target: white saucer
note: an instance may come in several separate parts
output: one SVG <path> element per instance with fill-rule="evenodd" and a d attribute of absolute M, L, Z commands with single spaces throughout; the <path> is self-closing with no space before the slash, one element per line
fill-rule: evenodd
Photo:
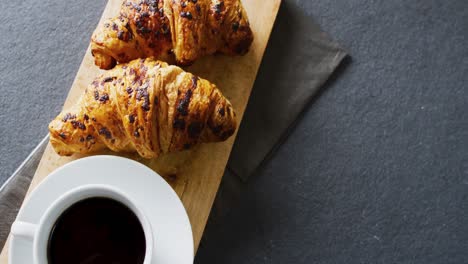
<path fill-rule="evenodd" d="M 44 213 L 54 200 L 63 194 L 79 186 L 90 184 L 103 184 L 115 187 L 126 193 L 146 215 L 152 227 L 154 240 L 153 264 L 186 264 L 193 263 L 194 251 L 192 231 L 188 216 L 179 198 L 167 182 L 152 170 L 137 162 L 129 159 L 113 156 L 93 156 L 71 162 L 59 168 L 50 174 L 30 195 L 17 215 L 17 220 L 37 224 Z M 14 264 L 32 263 L 32 242 L 20 237 L 12 237 L 9 247 L 9 263 Z"/>

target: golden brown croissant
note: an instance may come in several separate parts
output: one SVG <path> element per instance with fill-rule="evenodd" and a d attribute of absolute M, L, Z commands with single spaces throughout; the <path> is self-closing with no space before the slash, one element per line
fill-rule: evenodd
<path fill-rule="evenodd" d="M 181 68 L 151 59 L 132 60 L 129 64 L 121 64 L 97 78 L 87 88 L 84 94 L 72 108 L 62 112 L 49 125 L 50 141 L 56 152 L 61 155 L 70 155 L 74 153 L 87 153 L 106 148 L 116 151 L 137 151 L 142 157 L 149 158 L 157 157 L 161 154 L 190 148 L 197 143 L 223 141 L 234 133 L 236 126 L 235 114 L 230 103 L 221 93 L 215 85 L 190 73 L 184 72 Z"/>
<path fill-rule="evenodd" d="M 241 55 L 247 52 L 253 40 L 253 36 L 246 13 L 240 0 L 127 0 L 123 2 L 119 16 L 108 20 L 102 25 L 98 26 L 92 37 L 91 46 L 92 53 L 95 58 L 95 64 L 102 69 L 109 69 L 115 66 L 116 62 L 122 63 L 138 58 L 154 57 L 158 59 L 167 60 L 171 57 L 170 53 L 173 53 L 178 64 L 183 65 L 189 65 L 201 56 L 218 52 L 230 55 Z"/>

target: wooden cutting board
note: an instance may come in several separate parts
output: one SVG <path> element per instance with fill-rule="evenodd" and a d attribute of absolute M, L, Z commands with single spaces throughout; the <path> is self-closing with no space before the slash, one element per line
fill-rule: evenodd
<path fill-rule="evenodd" d="M 195 250 L 197 249 L 201 238 L 216 194 L 228 160 L 236 136 L 234 136 L 225 142 L 200 145 L 192 150 L 168 155 L 152 160 L 145 160 L 133 154 L 122 155 L 139 161 L 153 169 L 164 177 L 174 189 L 182 201 L 189 216 L 193 231 Z M 254 41 L 248 54 L 242 57 L 214 56 L 207 56 L 199 60 L 192 66 L 184 69 L 216 84 L 233 105 L 240 123 L 245 109 L 280 5 L 281 0 L 242 0 L 249 17 L 254 36 Z M 83 92 L 85 88 L 101 71 L 94 64 L 89 46 L 65 103 L 64 108 L 71 106 Z M 49 144 L 47 147 L 29 188 L 28 194 L 53 170 L 70 161 L 83 157 L 79 155 L 68 157 L 61 157 L 57 155 Z M 109 0 L 101 18 L 100 23 L 106 18 L 118 15 L 122 0 Z M 8 241 L 0 255 L 0 263 L 7 263 L 7 257 Z M 107 151 L 98 154 L 108 154 L 117 155 Z"/>

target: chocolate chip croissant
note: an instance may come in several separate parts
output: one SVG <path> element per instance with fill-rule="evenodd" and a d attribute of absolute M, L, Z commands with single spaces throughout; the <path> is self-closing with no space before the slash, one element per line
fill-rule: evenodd
<path fill-rule="evenodd" d="M 132 60 L 129 64 L 121 64 L 97 78 L 86 88 L 85 92 L 73 107 L 60 113 L 49 125 L 50 141 L 56 152 L 60 155 L 70 155 L 74 153 L 90 153 L 101 149 L 108 148 L 117 152 L 136 152 L 144 158 L 153 158 L 165 153 L 187 149 L 198 143 L 224 141 L 233 134 L 236 128 L 236 116 L 230 103 L 215 85 L 190 73 L 184 72 L 181 68 L 151 59 Z"/>
<path fill-rule="evenodd" d="M 127 0 L 123 2 L 119 16 L 107 20 L 103 25 L 99 25 L 92 36 L 91 45 L 91 50 L 95 60 L 95 64 L 102 69 L 111 69 L 117 62 L 122 63 L 138 58 L 152 57 L 167 61 L 174 55 L 178 65 L 189 65 L 202 56 L 218 52 L 230 55 L 241 55 L 247 52 L 253 40 L 253 36 L 246 13 L 240 0 Z"/>

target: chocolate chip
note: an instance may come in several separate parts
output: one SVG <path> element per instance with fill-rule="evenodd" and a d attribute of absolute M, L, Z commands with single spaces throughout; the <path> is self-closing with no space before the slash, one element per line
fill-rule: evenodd
<path fill-rule="evenodd" d="M 80 137 L 80 142 L 84 142 L 86 140 L 82 137 Z"/>
<path fill-rule="evenodd" d="M 180 15 L 181 17 L 191 20 L 193 18 L 192 14 L 188 11 L 186 12 L 181 12 Z"/>
<path fill-rule="evenodd" d="M 185 129 L 185 121 L 182 119 L 175 119 L 173 123 L 173 128 L 176 129 L 181 129 L 181 130 Z"/>
<path fill-rule="evenodd" d="M 197 0 L 191 0 L 192 2 L 196 4 L 197 2 Z"/>
<path fill-rule="evenodd" d="M 134 136 L 138 138 L 140 135 L 138 130 L 135 130 L 134 135 Z"/>
<path fill-rule="evenodd" d="M 103 94 L 99 99 L 100 102 L 104 103 L 108 101 L 109 99 L 109 98 L 108 94 Z"/>
<path fill-rule="evenodd" d="M 142 105 L 142 109 L 145 111 L 149 111 L 150 109 L 150 107 L 147 101 L 145 100 L 143 104 Z"/>
<path fill-rule="evenodd" d="M 84 118 L 87 122 L 89 120 L 89 116 L 86 114 L 84 114 Z"/>
<path fill-rule="evenodd" d="M 133 8 L 139 12 L 140 10 L 141 12 L 141 7 L 135 3 L 133 4 Z"/>
<path fill-rule="evenodd" d="M 66 139 L 66 137 L 65 133 L 61 132 L 63 133 L 60 133 L 59 135 L 62 139 Z"/>
<path fill-rule="evenodd" d="M 74 114 L 68 113 L 63 117 L 62 121 L 65 122 L 68 120 L 75 119 L 76 117 L 76 115 Z"/>
<path fill-rule="evenodd" d="M 86 141 L 90 141 L 91 140 L 95 138 L 91 135 L 87 135 L 86 140 Z"/>
<path fill-rule="evenodd" d="M 106 138 L 107 139 L 111 139 L 112 137 L 111 132 L 105 127 L 101 127 L 103 128 L 99 129 L 99 133 L 100 135 L 104 135 Z"/>
<path fill-rule="evenodd" d="M 221 13 L 224 6 L 224 2 L 222 1 L 220 2 L 214 6 L 215 11 L 218 15 L 219 14 Z"/>
<path fill-rule="evenodd" d="M 148 86 L 146 83 L 145 86 L 141 87 L 136 89 L 137 94 L 136 95 L 136 99 L 139 101 L 143 99 L 144 101 L 142 105 L 142 109 L 145 111 L 149 111 L 150 109 L 149 94 L 147 90 Z"/>
<path fill-rule="evenodd" d="M 188 89 L 184 96 L 179 102 L 177 106 L 177 112 L 183 116 L 189 115 L 188 114 L 188 109 L 192 95 L 192 93 L 193 93 L 191 89 Z"/>
<path fill-rule="evenodd" d="M 183 146 L 184 149 L 186 150 L 190 148 L 191 146 L 191 144 L 187 143 L 186 142 Z"/>
<path fill-rule="evenodd" d="M 199 79 L 197 76 L 193 75 L 191 79 L 192 83 L 192 89 L 193 89 L 197 88 L 197 84 Z"/>
<path fill-rule="evenodd" d="M 223 118 L 225 115 L 225 109 L 224 108 L 220 108 L 218 111 L 218 112 Z"/>
<path fill-rule="evenodd" d="M 239 24 L 240 23 L 236 22 L 232 24 L 232 29 L 234 32 L 238 32 L 237 31 L 239 28 Z"/>
<path fill-rule="evenodd" d="M 138 87 L 140 88 L 136 88 L 136 99 L 140 101 L 140 100 L 146 96 L 148 96 L 147 87 Z"/>
<path fill-rule="evenodd" d="M 130 114 L 128 117 L 130 123 L 134 123 L 135 122 L 135 118 L 133 114 Z"/>
<path fill-rule="evenodd" d="M 181 5 L 182 8 L 184 8 L 188 5 L 187 4 L 186 2 L 182 2 Z"/>
<path fill-rule="evenodd" d="M 75 129 L 78 128 L 82 130 L 85 130 L 86 128 L 86 127 L 83 123 L 78 121 L 72 120 L 71 123 L 74 129 L 75 127 Z"/>
<path fill-rule="evenodd" d="M 199 15 L 201 15 L 201 8 L 199 4 L 196 4 L 196 10 Z M 193 2 L 196 3 L 196 2 L 197 1 Z"/>
<path fill-rule="evenodd" d="M 118 39 L 120 40 L 124 40 L 124 32 L 121 30 L 119 30 L 117 34 Z"/>
<path fill-rule="evenodd" d="M 96 89 L 94 92 L 94 98 L 95 100 L 99 100 L 99 93 Z"/>
<path fill-rule="evenodd" d="M 149 5 L 153 7 L 157 7 L 159 0 L 149 0 L 148 3 Z"/>
<path fill-rule="evenodd" d="M 128 94 L 131 94 L 133 91 L 134 90 L 130 87 L 127 87 L 126 90 Z"/>

